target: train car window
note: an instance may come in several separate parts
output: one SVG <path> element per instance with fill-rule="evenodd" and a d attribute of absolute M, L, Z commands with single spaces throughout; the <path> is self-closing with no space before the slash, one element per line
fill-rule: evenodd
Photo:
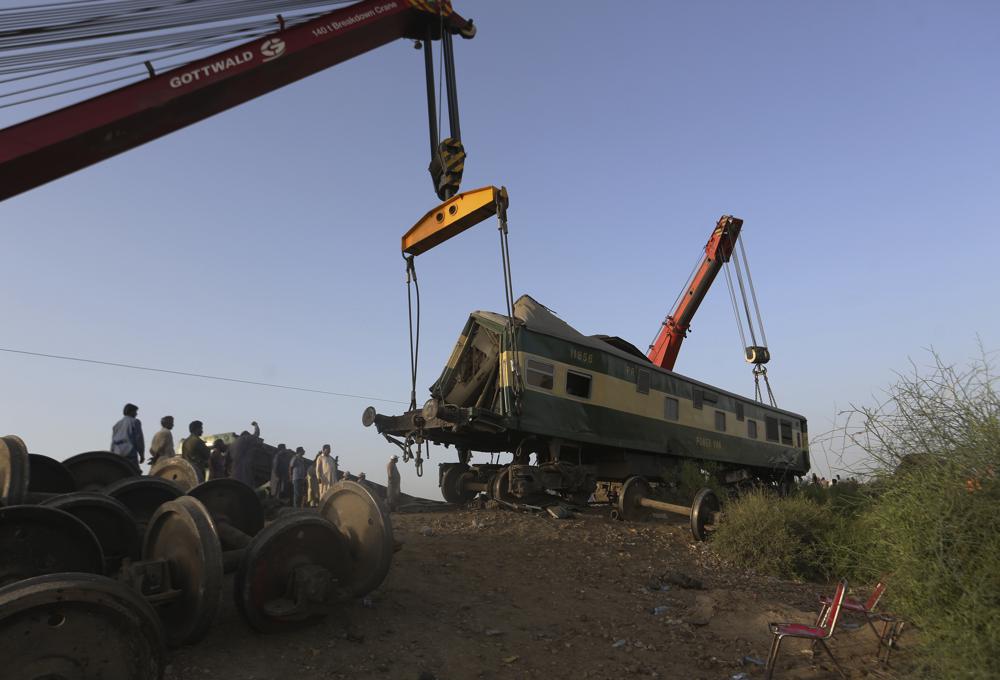
<path fill-rule="evenodd" d="M 715 411 L 715 427 L 717 431 L 726 432 L 726 416 L 725 412 L 721 411 Z"/>
<path fill-rule="evenodd" d="M 780 422 L 781 430 L 781 443 L 785 445 L 792 445 L 793 440 L 792 435 L 792 424 L 788 421 L 783 420 Z"/>
<path fill-rule="evenodd" d="M 537 387 L 550 390 L 553 389 L 554 379 L 554 366 L 550 364 L 528 359 L 527 364 L 526 379 L 528 384 Z"/>
<path fill-rule="evenodd" d="M 587 374 L 578 373 L 574 371 L 567 371 L 566 388 L 567 394 L 583 398 L 590 398 L 592 377 Z"/>
<path fill-rule="evenodd" d="M 703 403 L 704 394 L 702 390 L 697 388 L 693 390 L 693 404 L 694 408 L 698 409 L 702 409 Z"/>
<path fill-rule="evenodd" d="M 757 422 L 751 419 L 747 419 L 747 436 L 753 439 L 757 439 Z"/>
<path fill-rule="evenodd" d="M 705 391 L 703 394 L 703 400 L 711 404 L 718 404 L 718 395 L 714 393 Z"/>
<path fill-rule="evenodd" d="M 796 446 L 797 448 L 801 448 L 801 434 L 800 432 L 796 432 L 796 442 L 797 442 Z"/>
<path fill-rule="evenodd" d="M 679 403 L 677 399 L 670 397 L 665 397 L 665 419 L 676 421 L 679 419 Z"/>
<path fill-rule="evenodd" d="M 765 417 L 766 440 L 776 442 L 778 441 L 778 422 L 776 418 L 770 417 Z"/>
<path fill-rule="evenodd" d="M 803 419 L 801 420 L 800 421 L 800 429 L 803 434 L 807 434 L 807 421 Z"/>
<path fill-rule="evenodd" d="M 644 394 L 648 394 L 650 389 L 650 380 L 651 376 L 649 371 L 639 370 L 638 373 L 636 387 L 638 393 Z"/>
<path fill-rule="evenodd" d="M 745 416 L 744 411 L 744 406 L 742 402 L 736 402 L 736 417 L 738 421 L 743 421 Z"/>

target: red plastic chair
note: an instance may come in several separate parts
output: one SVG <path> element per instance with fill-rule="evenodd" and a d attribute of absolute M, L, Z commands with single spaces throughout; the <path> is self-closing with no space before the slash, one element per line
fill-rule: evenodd
<path fill-rule="evenodd" d="M 811 640 L 820 644 L 830 657 L 842 677 L 847 677 L 840 665 L 826 644 L 826 640 L 832 637 L 844 602 L 847 585 L 846 580 L 841 580 L 823 619 L 813 626 L 797 623 L 769 623 L 769 629 L 774 637 L 772 642 L 766 667 L 768 680 L 772 679 L 775 664 L 782 640 L 786 637 L 793 637 Z"/>
<path fill-rule="evenodd" d="M 881 657 L 882 648 L 886 641 L 886 625 L 881 635 L 875 627 L 875 620 L 884 621 L 884 618 L 874 612 L 885 590 L 886 586 L 883 581 L 879 581 L 867 601 L 861 602 L 853 598 L 845 597 L 842 606 L 843 610 L 859 614 L 865 617 L 866 622 L 878 640 L 877 658 Z M 816 621 L 817 627 L 823 621 L 832 603 L 832 598 L 828 596 L 819 596 L 821 608 Z"/>

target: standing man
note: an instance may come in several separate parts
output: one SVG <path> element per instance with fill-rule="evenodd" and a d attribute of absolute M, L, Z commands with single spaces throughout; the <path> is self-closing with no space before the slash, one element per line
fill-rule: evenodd
<path fill-rule="evenodd" d="M 331 457 L 331 448 L 329 444 L 325 444 L 322 448 L 316 460 L 316 465 L 317 495 L 320 500 L 332 486 L 335 482 L 336 478 L 336 460 Z"/>
<path fill-rule="evenodd" d="M 319 497 L 318 488 L 318 481 L 316 471 L 316 465 L 322 452 L 318 452 L 313 461 L 309 461 L 307 473 L 307 506 L 312 507 L 318 504 Z"/>
<path fill-rule="evenodd" d="M 216 439 L 213 443 L 210 454 L 210 479 L 219 479 L 229 476 L 228 464 L 227 447 L 225 443 L 220 439 Z"/>
<path fill-rule="evenodd" d="M 251 423 L 254 430 L 253 434 L 244 430 L 229 448 L 229 458 L 232 468 L 232 476 L 252 488 L 256 488 L 256 481 L 254 477 L 254 463 L 256 451 L 261 443 L 259 436 L 259 427 L 255 421 Z"/>
<path fill-rule="evenodd" d="M 203 425 L 201 421 L 196 420 L 189 424 L 189 435 L 184 441 L 182 445 L 182 457 L 190 462 L 194 467 L 199 476 L 199 481 L 204 481 L 206 472 L 210 461 L 210 452 L 207 446 L 201 438 L 203 431 Z"/>
<path fill-rule="evenodd" d="M 307 489 L 307 478 L 308 462 L 305 458 L 304 454 L 305 452 L 303 447 L 297 447 L 288 467 L 288 474 L 291 480 L 293 495 L 293 507 L 304 507 Z"/>
<path fill-rule="evenodd" d="M 395 511 L 399 505 L 401 478 L 397 467 L 398 455 L 392 455 L 387 465 L 387 498 L 388 506 L 390 511 Z"/>
<path fill-rule="evenodd" d="M 110 451 L 127 459 L 138 469 L 140 463 L 145 462 L 144 449 L 144 440 L 140 421 L 137 418 L 138 407 L 128 402 L 123 409 L 123 417 L 113 426 L 113 430 Z"/>
<path fill-rule="evenodd" d="M 154 436 L 149 451 L 151 465 L 155 465 L 157 461 L 164 458 L 168 458 L 174 455 L 174 445 L 171 431 L 174 425 L 174 418 L 168 415 L 160 419 L 161 429 Z"/>
<path fill-rule="evenodd" d="M 272 497 L 279 500 L 286 495 L 286 488 L 290 452 L 284 443 L 279 443 L 275 454 L 272 461 L 271 480 L 270 488 Z"/>

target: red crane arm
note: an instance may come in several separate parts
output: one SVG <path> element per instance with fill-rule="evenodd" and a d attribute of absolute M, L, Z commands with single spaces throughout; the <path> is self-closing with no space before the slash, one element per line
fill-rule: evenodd
<path fill-rule="evenodd" d="M 705 255 L 676 308 L 665 320 L 655 342 L 651 347 L 648 356 L 651 362 L 658 366 L 669 370 L 673 369 L 676 359 L 693 317 L 724 263 L 729 261 L 744 220 L 730 216 L 723 216 L 718 222 L 705 248 Z"/>
<path fill-rule="evenodd" d="M 0 201 L 16 195 L 204 119 L 399 38 L 439 39 L 442 21 L 446 31 L 472 38 L 475 30 L 471 22 L 454 13 L 448 0 L 441 0 L 441 17 L 434 0 L 366 0 L 171 70 L 139 82 L 0 130 Z"/>

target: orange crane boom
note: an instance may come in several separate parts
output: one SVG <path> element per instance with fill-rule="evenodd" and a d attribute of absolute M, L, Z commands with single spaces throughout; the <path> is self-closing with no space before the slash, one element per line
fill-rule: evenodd
<path fill-rule="evenodd" d="M 720 218 L 705 248 L 705 255 L 674 310 L 664 321 L 655 342 L 650 347 L 648 357 L 653 364 L 672 371 L 682 343 L 689 329 L 691 321 L 724 263 L 728 262 L 732 254 L 743 223 L 741 219 L 727 215 Z"/>

